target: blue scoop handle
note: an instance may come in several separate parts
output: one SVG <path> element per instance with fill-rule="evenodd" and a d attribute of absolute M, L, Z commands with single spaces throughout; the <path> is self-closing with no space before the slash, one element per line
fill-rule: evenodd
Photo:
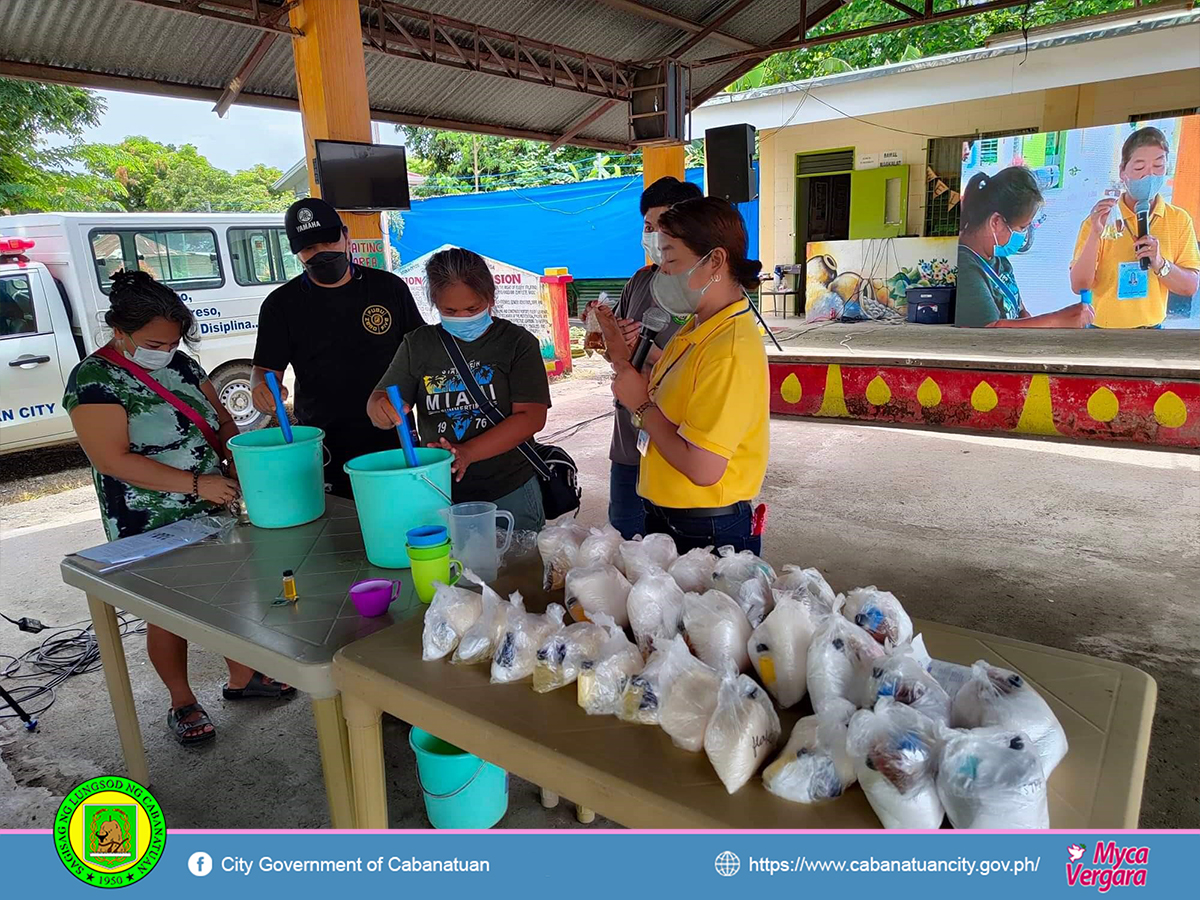
<path fill-rule="evenodd" d="M 404 454 L 407 464 L 410 468 L 417 467 L 418 463 L 413 439 L 404 410 L 404 404 L 397 386 L 393 385 L 387 387 L 388 397 L 400 418 L 400 423 L 395 427 L 400 437 Z"/>
<path fill-rule="evenodd" d="M 285 440 L 289 444 L 293 442 L 293 434 L 281 394 L 277 376 L 272 370 L 265 373 L 266 382 L 274 397 L 277 418 Z"/>

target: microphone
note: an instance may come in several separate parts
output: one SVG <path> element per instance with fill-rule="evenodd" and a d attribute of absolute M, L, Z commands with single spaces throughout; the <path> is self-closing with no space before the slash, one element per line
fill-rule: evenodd
<path fill-rule="evenodd" d="M 643 314 L 638 344 L 631 358 L 631 363 L 635 370 L 641 370 L 658 334 L 670 324 L 670 317 L 665 311 L 656 306 L 651 306 Z"/>
<path fill-rule="evenodd" d="M 1148 218 L 1150 210 L 1150 204 L 1146 201 L 1142 201 L 1136 204 L 1135 212 L 1137 220 L 1138 234 L 1138 239 L 1145 237 L 1148 232 Z M 1147 257 L 1142 257 L 1139 261 L 1141 270 L 1148 270 L 1150 267 L 1151 260 Z"/>

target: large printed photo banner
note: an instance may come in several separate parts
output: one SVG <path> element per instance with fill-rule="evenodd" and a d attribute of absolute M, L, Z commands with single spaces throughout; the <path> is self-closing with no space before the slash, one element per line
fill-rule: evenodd
<path fill-rule="evenodd" d="M 1031 247 L 1010 257 L 1023 302 L 1031 315 L 1049 313 L 1079 301 L 1071 289 L 1069 271 L 1081 226 L 1099 199 L 1119 194 L 1122 144 L 1136 129 L 1151 126 L 1161 129 L 1169 146 L 1163 199 L 1187 212 L 1195 222 L 1200 216 L 1200 116 L 1193 115 L 1044 133 L 984 139 L 964 143 L 961 183 L 964 187 L 980 171 L 992 176 L 1006 167 L 1024 165 L 1033 172 L 1045 199 L 1044 218 L 1034 232 Z M 1200 328 L 1200 292 L 1191 298 L 1170 294 L 1164 328 Z"/>
<path fill-rule="evenodd" d="M 570 349 L 566 326 L 567 313 L 565 299 L 559 298 L 543 282 L 543 277 L 535 273 L 484 257 L 495 283 L 496 301 L 495 315 L 515 323 L 526 329 L 538 339 L 542 358 L 548 373 L 557 375 L 570 368 Z M 452 245 L 444 245 L 401 266 L 395 273 L 408 285 L 423 319 L 430 324 L 439 322 L 440 318 L 428 295 L 425 268 L 430 257 Z"/>

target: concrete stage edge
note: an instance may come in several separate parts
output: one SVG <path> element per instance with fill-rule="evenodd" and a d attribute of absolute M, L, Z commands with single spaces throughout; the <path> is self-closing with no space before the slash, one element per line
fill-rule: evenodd
<path fill-rule="evenodd" d="M 961 329 L 943 326 L 887 325 L 876 323 L 832 323 L 773 329 L 783 345 L 783 353 L 769 346 L 771 412 L 776 414 L 1062 438 L 1067 440 L 1131 443 L 1177 449 L 1200 449 L 1200 331 L 1172 330 Z"/>

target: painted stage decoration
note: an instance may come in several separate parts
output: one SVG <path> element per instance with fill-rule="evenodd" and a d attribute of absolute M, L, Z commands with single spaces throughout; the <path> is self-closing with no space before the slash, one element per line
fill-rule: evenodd
<path fill-rule="evenodd" d="M 895 318 L 902 318 L 907 312 L 906 289 L 911 286 L 925 287 L 954 285 L 956 280 L 957 238 L 886 238 L 882 239 L 809 242 L 807 246 L 805 297 L 808 321 L 879 319 L 890 317 L 876 307 L 896 312 Z"/>
<path fill-rule="evenodd" d="M 770 366 L 772 413 L 1053 437 L 1093 441 L 1126 442 L 1181 448 L 1200 448 L 1200 386 L 1198 382 L 938 368 L 779 362 Z"/>

